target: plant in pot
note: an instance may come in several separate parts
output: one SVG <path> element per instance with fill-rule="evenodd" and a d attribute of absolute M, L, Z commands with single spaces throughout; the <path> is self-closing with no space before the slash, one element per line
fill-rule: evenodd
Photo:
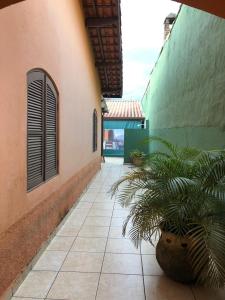
<path fill-rule="evenodd" d="M 123 207 L 130 207 L 130 211 L 123 227 L 123 232 L 125 236 L 128 223 L 132 223 L 128 234 L 138 248 L 143 239 L 152 243 L 153 236 L 157 235 L 159 239 L 156 248 L 156 257 L 159 264 L 167 275 L 177 281 L 188 283 L 202 284 L 213 287 L 223 287 L 225 282 L 225 151 L 202 151 L 190 148 L 180 148 L 160 138 L 154 137 L 150 139 L 159 142 L 168 148 L 166 152 L 156 152 L 151 154 L 145 167 L 130 172 L 115 183 L 111 190 L 113 194 L 118 193 L 118 199 Z M 122 183 L 122 190 L 119 189 Z"/>
<path fill-rule="evenodd" d="M 135 150 L 131 152 L 130 155 L 131 160 L 134 165 L 138 167 L 142 166 L 144 164 L 145 156 L 144 152 L 143 152 L 139 150 Z"/>

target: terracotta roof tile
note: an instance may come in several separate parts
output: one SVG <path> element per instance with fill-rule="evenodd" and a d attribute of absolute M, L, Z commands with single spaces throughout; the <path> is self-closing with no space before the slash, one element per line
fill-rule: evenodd
<path fill-rule="evenodd" d="M 120 100 L 122 101 L 116 100 L 107 100 L 106 102 L 108 109 L 109 113 L 104 114 L 104 118 L 107 119 L 144 119 L 144 117 L 142 112 L 140 103 L 137 101 L 130 101 Z"/>

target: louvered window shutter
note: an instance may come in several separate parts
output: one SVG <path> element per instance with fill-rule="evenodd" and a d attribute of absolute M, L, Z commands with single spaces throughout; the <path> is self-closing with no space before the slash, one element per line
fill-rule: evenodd
<path fill-rule="evenodd" d="M 53 85 L 49 79 L 48 77 L 46 80 L 46 124 L 45 147 L 45 179 L 49 179 L 57 174 L 57 94 Z"/>
<path fill-rule="evenodd" d="M 30 190 L 37 186 L 41 183 L 49 179 L 57 174 L 58 170 L 57 145 L 57 93 L 53 84 L 44 71 L 35 70 L 28 73 L 28 120 L 27 125 L 28 129 L 27 150 L 27 189 Z"/>
<path fill-rule="evenodd" d="M 27 170 L 28 182 L 27 180 L 28 190 L 29 190 L 38 185 L 44 180 L 44 159 L 43 155 L 44 137 L 44 74 L 41 72 L 32 72 L 28 77 L 28 116 L 27 125 L 28 129 L 27 146 Z"/>

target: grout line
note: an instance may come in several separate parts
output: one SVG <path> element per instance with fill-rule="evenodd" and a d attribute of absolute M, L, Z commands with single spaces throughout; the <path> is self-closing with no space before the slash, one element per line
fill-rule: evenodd
<path fill-rule="evenodd" d="M 141 256 L 141 254 L 140 253 L 124 252 L 118 252 L 98 251 L 100 252 L 92 251 L 84 251 L 70 250 L 64 251 L 66 250 L 46 250 L 44 251 L 53 252 L 77 252 L 92 253 L 100 253 L 115 254 L 135 255 Z M 154 256 L 154 254 L 146 254 L 142 256 L 152 256 L 150 255 Z M 107 239 L 106 236 L 105 238 L 101 238 L 103 239 Z"/>
<path fill-rule="evenodd" d="M 60 273 L 70 273 L 87 274 L 99 274 L 102 275 L 100 274 L 112 275 L 110 274 L 115 275 L 128 275 L 139 276 L 143 277 L 141 273 L 130 273 L 114 272 L 106 272 L 90 271 L 76 271 L 62 270 L 64 271 L 60 271 Z M 51 270 L 35 270 L 34 272 L 36 271 L 41 272 L 39 271 L 44 272 L 53 272 L 53 271 Z M 161 275 L 145 275 L 148 277 L 161 277 Z M 31 297 L 27 297 L 25 298 L 29 298 Z M 58 271 L 54 271 L 54 272 L 56 272 Z M 21 298 L 21 297 L 22 296 L 18 297 Z M 24 299 L 24 296 L 23 297 Z"/>
<path fill-rule="evenodd" d="M 43 253 L 43 255 L 46 251 L 49 252 L 66 252 L 66 253 L 70 251 L 68 250 L 58 250 L 46 249 Z M 74 241 L 73 242 L 75 241 L 76 237 L 74 237 Z"/>
<path fill-rule="evenodd" d="M 49 272 L 72 273 L 91 274 L 104 274 L 111 275 L 109 274 L 118 275 L 132 275 L 136 276 L 137 275 L 143 277 L 162 277 L 162 275 L 158 275 L 154 274 L 150 275 L 143 275 L 139 273 L 130 273 L 112 272 L 101 272 L 101 273 L 97 271 L 73 271 L 65 270 L 61 271 L 45 270 L 32 270 L 32 272 Z M 12 297 L 21 298 L 32 298 L 34 297 L 20 296 L 14 296 Z M 35 299 L 40 299 L 36 297 L 35 297 Z M 189 288 L 191 289 L 190 286 Z M 39 298 L 42 299 L 44 298 Z"/>
<path fill-rule="evenodd" d="M 72 252 L 76 252 L 81 253 L 79 252 L 84 253 L 102 253 L 109 254 L 124 255 L 129 255 L 140 256 L 140 254 L 134 253 L 127 253 L 115 252 L 99 251 L 100 252 L 92 251 L 70 251 Z"/>
<path fill-rule="evenodd" d="M 140 246 L 141 260 L 142 272 L 143 286 L 145 300 L 146 300 L 146 292 L 145 285 L 144 270 L 143 264 L 142 249 L 142 243 Z"/>

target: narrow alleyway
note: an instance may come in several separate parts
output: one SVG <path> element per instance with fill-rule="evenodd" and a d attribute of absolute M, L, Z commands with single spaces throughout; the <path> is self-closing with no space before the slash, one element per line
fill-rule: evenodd
<path fill-rule="evenodd" d="M 122 208 L 107 192 L 112 184 L 123 174 L 129 170 L 130 166 L 123 166 L 121 159 L 107 159 L 101 170 L 94 179 L 79 201 L 59 227 L 57 233 L 19 288 L 12 299 L 17 300 L 55 299 L 60 300 L 64 299 L 71 300 L 145 300 L 221 300 L 225 298 L 224 294 L 218 292 L 193 288 L 173 282 L 164 276 L 155 259 L 155 248 L 146 243 L 142 243 L 141 249 L 136 249 L 129 239 L 121 237 L 121 227 L 128 210 Z"/>

